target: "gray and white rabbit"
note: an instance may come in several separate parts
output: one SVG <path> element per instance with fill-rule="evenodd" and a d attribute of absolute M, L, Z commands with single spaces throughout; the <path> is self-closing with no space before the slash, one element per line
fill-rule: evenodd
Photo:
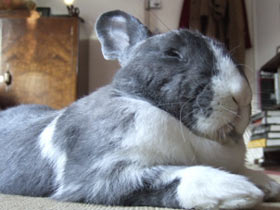
<path fill-rule="evenodd" d="M 153 36 L 146 27 L 135 18 L 121 11 L 111 11 L 100 16 L 96 25 L 97 34 L 102 46 L 102 51 L 106 59 L 118 59 L 122 67 L 116 74 L 112 83 L 83 98 L 61 110 L 56 110 L 40 105 L 22 105 L 0 112 L 0 193 L 34 196 L 48 196 L 57 200 L 116 205 L 137 205 L 171 207 L 189 209 L 227 209 L 250 208 L 265 200 L 280 200 L 280 185 L 275 182 L 262 173 L 246 169 L 244 165 L 245 151 L 242 135 L 249 121 L 252 92 L 244 73 L 232 60 L 222 44 L 199 33 L 186 30 L 176 30 Z"/>

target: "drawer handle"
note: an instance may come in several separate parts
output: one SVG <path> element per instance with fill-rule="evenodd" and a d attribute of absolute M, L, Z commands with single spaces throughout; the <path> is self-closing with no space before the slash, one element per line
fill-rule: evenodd
<path fill-rule="evenodd" d="M 10 72 L 8 71 L 6 72 L 2 75 L 0 75 L 0 84 L 3 83 L 7 84 L 5 85 L 10 85 L 12 82 L 12 76 Z"/>

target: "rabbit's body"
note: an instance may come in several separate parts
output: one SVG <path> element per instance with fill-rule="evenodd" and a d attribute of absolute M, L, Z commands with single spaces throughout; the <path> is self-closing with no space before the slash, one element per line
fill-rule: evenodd
<path fill-rule="evenodd" d="M 0 191 L 9 194 L 21 194 L 33 196 L 53 196 L 63 200 L 93 202 L 100 203 L 99 199 L 106 204 L 111 195 L 110 203 L 123 204 L 117 195 L 121 191 L 125 193 L 132 192 L 141 188 L 143 180 L 154 182 L 153 172 L 163 170 L 162 166 L 167 164 L 175 167 L 181 165 L 210 165 L 216 167 L 221 167 L 229 171 L 237 172 L 244 159 L 244 146 L 242 141 L 225 146 L 213 141 L 206 140 L 193 134 L 174 117 L 146 101 L 131 97 L 118 95 L 111 86 L 107 86 L 95 93 L 74 103 L 69 107 L 60 111 L 55 111 L 39 105 L 24 105 L 1 112 L 0 146 L 3 150 L 1 154 L 1 179 Z M 128 181 L 130 175 L 132 184 L 131 189 L 127 189 L 124 183 Z M 114 183 L 118 177 L 124 178 L 118 182 Z M 12 129 L 14 133 L 4 131 Z M 35 164 L 31 164 L 35 160 Z"/>
<path fill-rule="evenodd" d="M 55 116 L 55 112 L 44 106 L 30 105 L 23 105 L 18 107 L 9 109 L 5 111 L 0 112 L 0 151 L 0 192 L 12 194 L 32 195 L 36 195 L 40 196 L 49 195 L 52 188 L 52 182 L 53 176 L 52 167 L 41 155 L 38 143 L 38 138 L 43 129 L 50 123 Z"/>
<path fill-rule="evenodd" d="M 266 193 L 265 198 L 270 199 L 279 197 L 280 188 L 278 184 L 259 172 L 254 172 L 244 168 L 245 148 L 242 135 L 249 121 L 250 111 L 251 91 L 244 73 L 238 70 L 228 54 L 220 44 L 200 34 L 184 30 L 170 32 L 163 35 L 151 36 L 148 31 L 139 21 L 125 13 L 117 11 L 102 15 L 97 24 L 97 33 L 102 45 L 104 56 L 111 59 L 119 59 L 122 67 L 111 84 L 61 110 L 52 110 L 46 107 L 37 105 L 25 105 L 0 112 L 0 192 L 5 193 L 40 196 L 50 196 L 59 200 L 103 204 L 163 206 L 168 207 L 209 209 L 224 208 L 249 208 L 260 202 L 264 195 L 260 188 Z"/>

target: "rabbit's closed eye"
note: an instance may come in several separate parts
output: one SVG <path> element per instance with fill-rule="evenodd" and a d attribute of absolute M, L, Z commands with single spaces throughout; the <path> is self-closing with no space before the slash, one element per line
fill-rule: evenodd
<path fill-rule="evenodd" d="M 182 59 L 183 57 L 179 51 L 173 48 L 169 48 L 171 49 L 168 49 L 164 51 L 164 55 L 167 55 L 165 56 L 178 59 Z"/>

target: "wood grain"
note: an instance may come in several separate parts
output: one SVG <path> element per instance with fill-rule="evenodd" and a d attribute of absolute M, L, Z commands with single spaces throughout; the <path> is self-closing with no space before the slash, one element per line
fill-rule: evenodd
<path fill-rule="evenodd" d="M 77 18 L 63 17 L 42 17 L 38 19 L 21 17 L 13 18 L 2 17 L 0 20 L 2 23 L 2 47 L 1 51 L 2 57 L 2 63 L 0 71 L 1 74 L 8 71 L 12 74 L 12 84 L 8 86 L 0 83 L 0 95 L 8 95 L 13 97 L 19 103 L 31 103 L 48 105 L 54 108 L 61 108 L 66 106 L 73 102 L 77 97 L 77 86 L 78 42 L 78 27 L 79 21 Z"/>

